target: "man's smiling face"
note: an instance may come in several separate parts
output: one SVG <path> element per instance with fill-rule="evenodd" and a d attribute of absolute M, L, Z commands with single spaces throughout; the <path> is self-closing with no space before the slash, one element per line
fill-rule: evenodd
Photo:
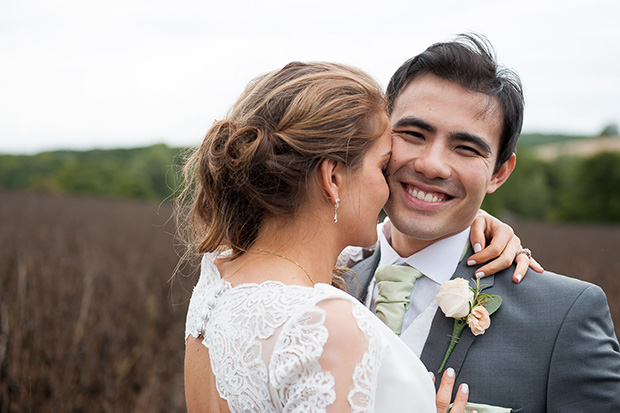
<path fill-rule="evenodd" d="M 392 223 L 392 243 L 397 252 L 404 256 L 414 253 L 438 240 L 462 231 L 471 224 L 486 194 L 494 192 L 507 178 L 514 168 L 515 156 L 503 164 L 497 173 L 493 173 L 498 153 L 502 128 L 502 113 L 496 98 L 465 89 L 456 83 L 425 73 L 414 79 L 401 93 L 395 101 L 390 119 L 393 135 L 392 155 L 388 169 L 391 194 L 385 209 Z"/>

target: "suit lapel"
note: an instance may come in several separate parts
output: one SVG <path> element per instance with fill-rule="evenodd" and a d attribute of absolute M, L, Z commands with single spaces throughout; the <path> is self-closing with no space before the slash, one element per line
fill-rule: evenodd
<path fill-rule="evenodd" d="M 379 262 L 381 254 L 380 253 L 380 248 L 377 248 L 372 255 L 353 266 L 350 268 L 356 273 L 347 272 L 344 278 L 347 284 L 346 289 L 347 293 L 355 297 L 364 304 L 366 298 L 369 284 L 373 277 Z"/>
<path fill-rule="evenodd" d="M 421 355 L 421 360 L 427 368 L 434 373 L 439 369 L 449 345 L 452 334 L 454 324 L 454 320 L 445 316 L 439 307 L 432 322 L 429 334 Z M 466 357 L 469 349 L 474 340 L 475 336 L 471 333 L 470 329 L 466 327 L 461 336 L 457 344 L 446 363 L 445 368 L 452 367 L 458 375 Z M 472 277 L 477 267 L 468 267 L 466 264 L 467 259 L 463 259 L 459 264 L 451 279 L 459 278 L 463 278 L 470 281 L 470 285 L 474 287 Z M 494 275 L 482 279 L 483 290 L 492 287 L 494 283 Z M 470 247 L 464 257 L 469 257 L 473 252 Z M 436 386 L 438 387 L 440 381 L 436 380 Z"/>

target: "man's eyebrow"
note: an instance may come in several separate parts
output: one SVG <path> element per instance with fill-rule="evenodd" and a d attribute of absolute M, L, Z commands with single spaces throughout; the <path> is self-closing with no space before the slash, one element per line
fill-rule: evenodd
<path fill-rule="evenodd" d="M 490 145 L 488 144 L 486 140 L 476 135 L 464 132 L 458 132 L 460 133 L 455 133 L 451 135 L 451 139 L 470 143 L 476 146 L 483 152 L 489 156 L 492 152 Z"/>
<path fill-rule="evenodd" d="M 421 119 L 414 117 L 404 117 L 399 119 L 393 126 L 392 124 L 392 129 L 397 129 L 405 127 L 416 127 L 429 132 L 434 133 L 436 132 L 436 128 L 430 124 Z"/>

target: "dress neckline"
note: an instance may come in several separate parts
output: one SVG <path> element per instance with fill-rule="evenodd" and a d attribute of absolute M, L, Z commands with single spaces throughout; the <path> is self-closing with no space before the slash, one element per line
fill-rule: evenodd
<path fill-rule="evenodd" d="M 334 287 L 329 284 L 319 282 L 311 286 L 300 284 L 287 284 L 281 281 L 268 279 L 260 282 L 245 282 L 234 285 L 229 281 L 223 278 L 217 266 L 214 261 L 216 259 L 225 257 L 228 251 L 220 253 L 210 253 L 204 254 L 201 266 L 202 268 L 201 275 L 205 274 L 205 270 L 207 266 L 211 270 L 212 276 L 208 277 L 215 283 L 222 283 L 225 287 L 225 288 L 230 290 L 242 288 L 242 289 L 259 287 L 267 285 L 276 285 L 284 287 L 295 287 L 313 289 L 317 287 L 326 288 L 321 286 Z"/>

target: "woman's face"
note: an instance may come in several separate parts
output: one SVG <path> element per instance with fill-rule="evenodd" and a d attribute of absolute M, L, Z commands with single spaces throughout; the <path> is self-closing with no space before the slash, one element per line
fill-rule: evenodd
<path fill-rule="evenodd" d="M 379 117 L 378 122 L 383 132 L 380 137 L 364 156 L 361 167 L 350 173 L 344 192 L 340 194 L 341 206 L 338 212 L 339 220 L 343 224 L 348 244 L 351 245 L 367 247 L 375 244 L 377 240 L 376 226 L 378 217 L 389 196 L 389 191 L 385 174 L 391 154 L 392 141 L 391 130 L 387 116 L 383 115 Z"/>

